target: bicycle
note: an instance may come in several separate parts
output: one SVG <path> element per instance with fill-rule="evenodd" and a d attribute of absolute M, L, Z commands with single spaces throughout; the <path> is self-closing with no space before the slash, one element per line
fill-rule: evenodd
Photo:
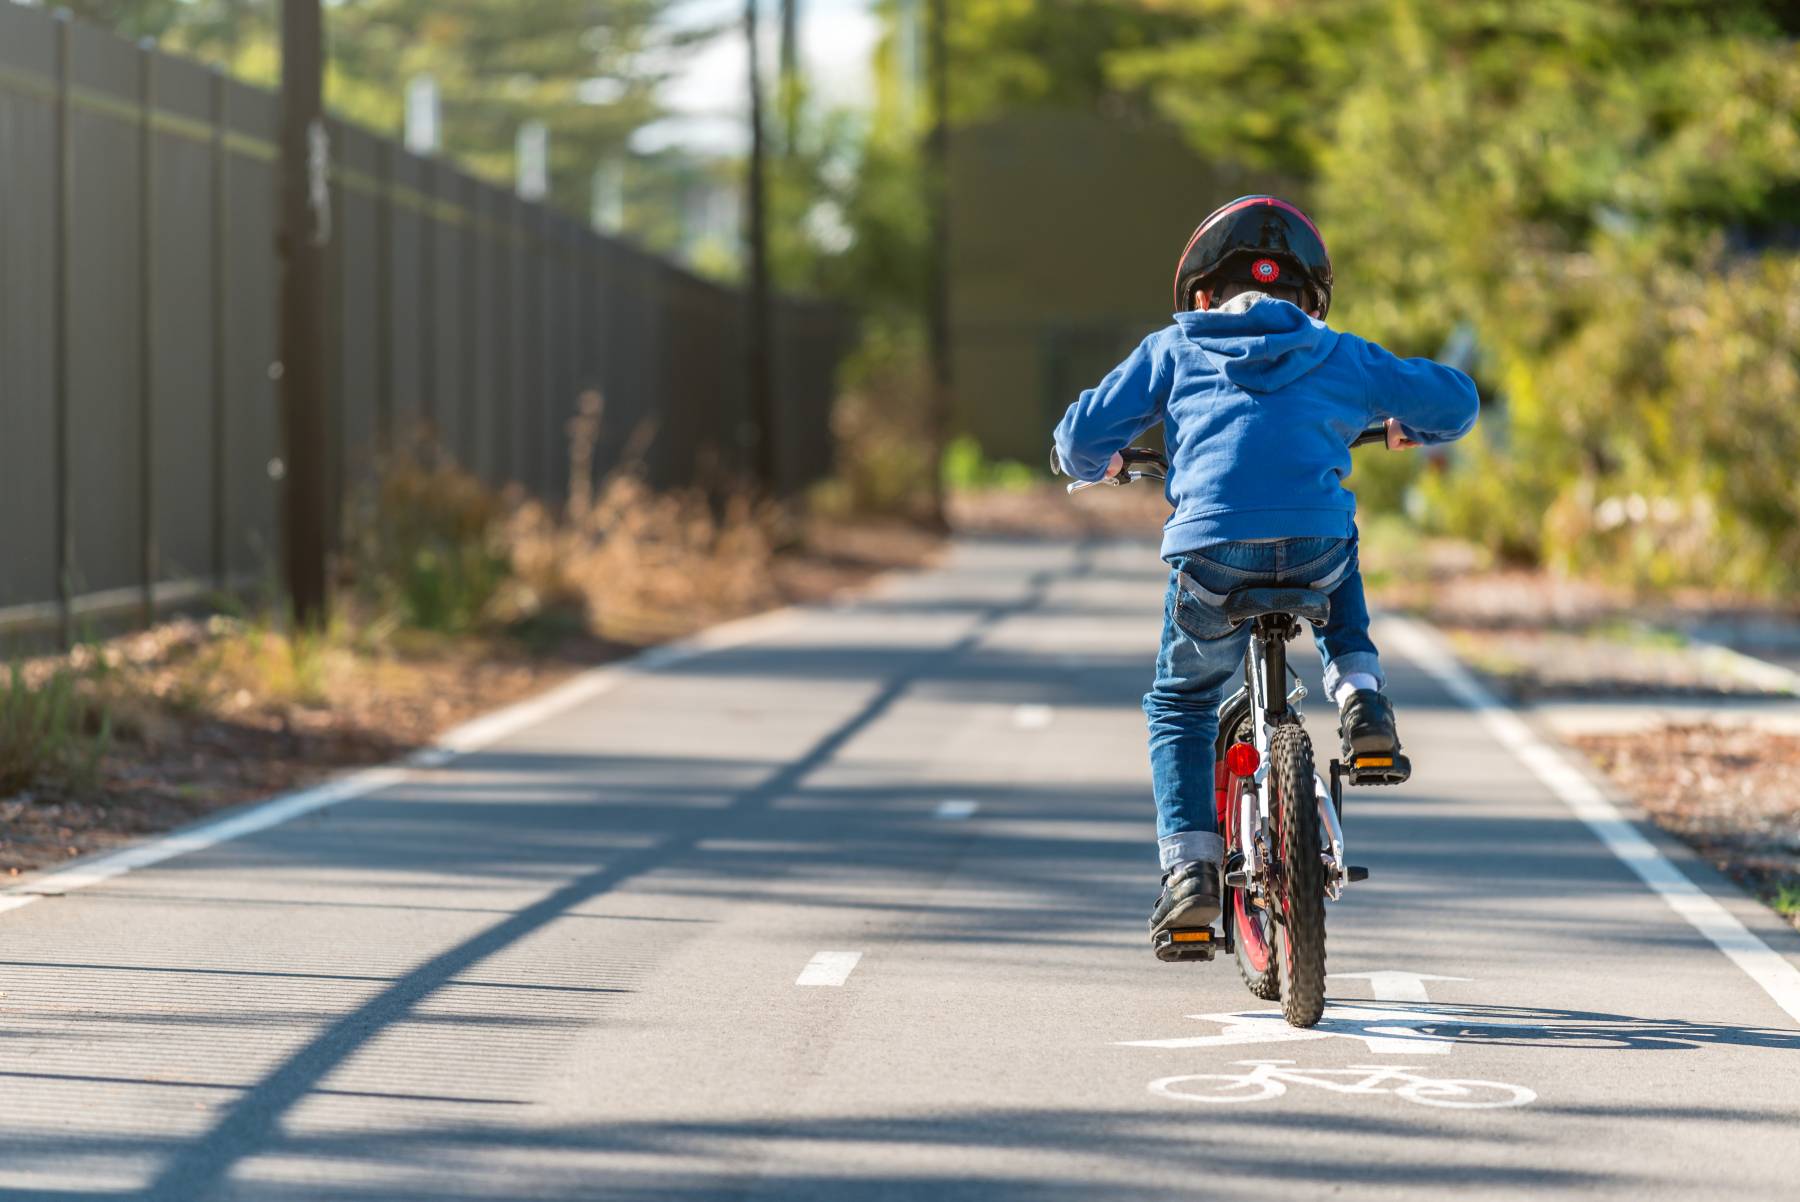
<path fill-rule="evenodd" d="M 1365 1095 L 1388 1093 L 1418 1105 L 1450 1109 L 1493 1109 L 1523 1106 L 1536 1100 L 1537 1094 L 1527 1087 L 1492 1081 L 1469 1079 L 1439 1079 L 1417 1076 L 1404 1067 L 1362 1065 L 1336 1069 L 1305 1069 L 1281 1067 L 1296 1063 L 1290 1060 L 1250 1060 L 1235 1062 L 1252 1070 L 1242 1074 L 1196 1074 L 1163 1078 L 1149 1084 L 1151 1092 L 1179 1100 L 1226 1105 L 1268 1101 L 1285 1094 L 1289 1085 L 1311 1086 L 1334 1092 Z"/>
<path fill-rule="evenodd" d="M 1345 885 L 1368 878 L 1367 868 L 1347 864 L 1342 816 L 1343 786 L 1402 784 L 1411 774 L 1406 756 L 1358 756 L 1347 766 L 1331 759 L 1329 785 L 1317 774 L 1311 742 L 1297 708 L 1308 693 L 1286 661 L 1287 643 L 1301 633 L 1303 621 L 1322 628 L 1330 614 L 1330 596 L 1320 591 L 1289 586 L 1248 586 L 1227 594 L 1222 609 L 1231 626 L 1252 625 L 1244 663 L 1245 684 L 1221 706 L 1215 765 L 1215 805 L 1227 852 L 1220 933 L 1209 927 L 1159 932 L 1152 948 L 1164 962 L 1211 961 L 1221 946 L 1234 955 L 1246 987 L 1261 1000 L 1280 1001 L 1285 1021 L 1296 1027 L 1314 1027 L 1323 1015 L 1325 996 L 1325 902 L 1340 900 Z M 1121 452 L 1124 468 L 1108 480 L 1070 483 L 1069 494 L 1100 485 L 1121 486 L 1141 480 L 1166 480 L 1168 463 L 1161 451 L 1133 446 Z M 1388 441 L 1387 426 L 1376 424 L 1352 439 L 1352 447 Z"/>

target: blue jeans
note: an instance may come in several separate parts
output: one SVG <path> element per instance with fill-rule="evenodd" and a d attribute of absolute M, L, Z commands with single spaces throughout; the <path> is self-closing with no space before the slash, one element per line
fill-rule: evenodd
<path fill-rule="evenodd" d="M 1280 584 L 1316 588 L 1331 595 L 1329 623 L 1316 632 L 1328 697 L 1347 673 L 1367 673 L 1383 681 L 1378 655 L 1368 633 L 1369 618 L 1357 556 L 1356 538 L 1307 538 L 1215 544 L 1170 560 L 1172 570 L 1165 602 L 1165 620 L 1154 685 L 1142 703 L 1147 716 L 1160 860 L 1165 869 L 1190 859 L 1223 860 L 1223 843 L 1217 831 L 1213 774 L 1219 708 L 1229 684 L 1239 677 L 1251 629 L 1248 623 L 1232 630 L 1219 608 L 1225 594 L 1248 585 Z"/>

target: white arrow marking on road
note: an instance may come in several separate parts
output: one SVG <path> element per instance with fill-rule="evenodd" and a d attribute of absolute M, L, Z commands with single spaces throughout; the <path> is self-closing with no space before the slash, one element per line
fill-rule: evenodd
<path fill-rule="evenodd" d="M 1351 973 L 1333 973 L 1327 978 L 1341 980 L 1366 979 L 1371 983 L 1374 1000 L 1413 1003 L 1425 1003 L 1430 1001 L 1424 981 L 1449 981 L 1468 982 L 1469 978 L 1454 977 L 1394 970 Z"/>
<path fill-rule="evenodd" d="M 1178 1049 L 1343 1038 L 1363 1042 L 1371 1053 L 1393 1055 L 1449 1054 L 1455 1042 L 1430 1036 L 1404 1024 L 1411 1022 L 1442 1022 L 1446 1016 L 1413 1010 L 1328 1005 L 1318 1025 L 1299 1029 L 1288 1024 L 1278 1010 L 1188 1016 L 1194 1019 L 1222 1024 L 1225 1029 L 1217 1034 L 1154 1040 L 1121 1041 L 1120 1046 Z"/>
<path fill-rule="evenodd" d="M 842 986 L 863 955 L 860 951 L 820 951 L 813 956 L 795 982 L 796 986 L 811 987 L 829 987 Z"/>

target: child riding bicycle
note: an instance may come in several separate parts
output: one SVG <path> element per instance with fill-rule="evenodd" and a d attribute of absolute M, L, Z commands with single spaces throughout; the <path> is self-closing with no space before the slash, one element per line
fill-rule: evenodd
<path fill-rule="evenodd" d="M 1145 698 L 1163 888 L 1150 918 L 1151 932 L 1209 925 L 1219 916 L 1223 846 L 1214 811 L 1214 747 L 1223 692 L 1242 662 L 1249 628 L 1231 626 L 1220 609 L 1226 593 L 1249 585 L 1293 585 L 1327 592 L 1331 598 L 1330 620 L 1317 634 L 1326 691 L 1339 706 L 1344 755 L 1397 755 L 1400 744 L 1369 622 L 1358 558 L 1354 495 L 1341 484 L 1351 471 L 1350 443 L 1370 422 L 1386 419 L 1390 448 L 1449 442 L 1469 432 L 1479 414 L 1476 388 L 1466 374 L 1426 359 L 1399 359 L 1378 345 L 1324 324 L 1332 297 L 1332 267 L 1319 231 L 1297 207 L 1272 196 L 1254 195 L 1224 205 L 1202 221 L 1177 262 L 1174 323 L 1146 338 L 1128 359 L 1072 404 L 1055 431 L 1054 468 L 1085 482 L 1108 478 L 1122 470 L 1121 450 L 1159 422 L 1164 426 L 1171 514 L 1160 549 L 1171 569 L 1155 682 Z"/>

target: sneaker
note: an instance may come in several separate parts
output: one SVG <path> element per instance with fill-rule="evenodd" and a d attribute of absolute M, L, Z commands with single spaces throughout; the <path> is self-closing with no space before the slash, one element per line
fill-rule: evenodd
<path fill-rule="evenodd" d="M 1382 693 L 1371 689 L 1359 689 L 1354 691 L 1340 712 L 1340 728 L 1344 759 L 1353 763 L 1360 757 L 1392 757 L 1398 754 L 1400 747 L 1392 705 Z"/>
<path fill-rule="evenodd" d="M 1219 865 L 1209 861 L 1191 861 L 1179 866 L 1163 878 L 1163 887 L 1149 921 L 1152 935 L 1168 930 L 1209 927 L 1218 919 L 1221 911 Z"/>

